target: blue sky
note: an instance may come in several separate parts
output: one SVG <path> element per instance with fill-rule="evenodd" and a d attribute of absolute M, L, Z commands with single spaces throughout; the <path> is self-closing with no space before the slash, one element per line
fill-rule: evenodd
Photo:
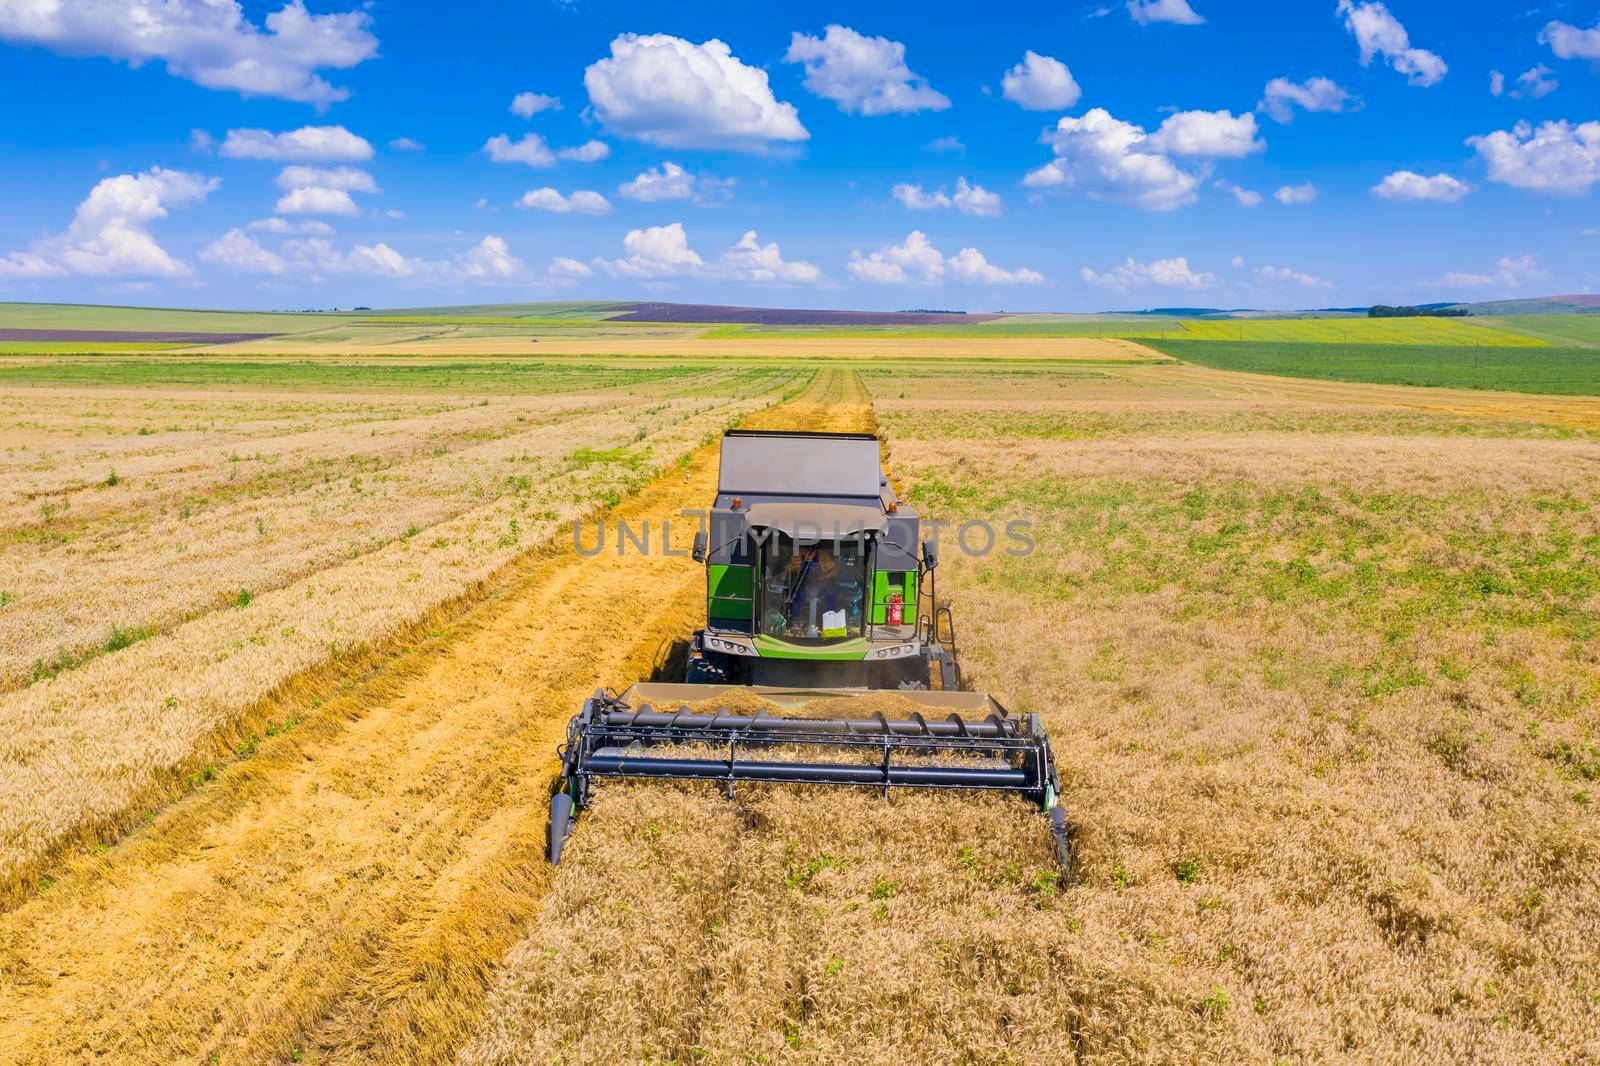
<path fill-rule="evenodd" d="M 1600 1 L 1470 6 L 1426 0 L 1231 3 L 1220 0 L 1136 0 L 1096 5 L 814 4 L 777 16 L 766 5 L 573 2 L 431 4 L 164 0 L 137 24 L 124 0 L 60 0 L 55 9 L 0 0 L 0 144 L 0 299 L 274 308 L 604 298 L 842 307 L 1085 310 L 1155 306 L 1336 306 L 1595 291 L 1600 285 Z"/>

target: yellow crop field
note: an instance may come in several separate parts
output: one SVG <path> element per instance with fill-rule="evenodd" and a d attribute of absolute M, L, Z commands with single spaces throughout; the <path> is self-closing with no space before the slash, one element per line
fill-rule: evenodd
<path fill-rule="evenodd" d="M 1335 344 L 1388 344 L 1434 346 L 1538 347 L 1548 342 L 1466 319 L 1418 317 L 1414 318 L 1377 318 L 1184 320 L 1182 335 L 1202 340 L 1269 341 Z"/>
<path fill-rule="evenodd" d="M 1600 943 L 1600 651 L 1600 399 L 1276 378 L 1171 361 L 1129 342 L 1039 340 L 1019 359 L 912 337 L 828 346 L 727 337 L 728 350 L 517 360 L 187 363 L 155 354 L 88 382 L 66 363 L 1 364 L 0 631 L 0 1061 L 689 1062 L 1563 1061 L 1600 1054 L 1595 944 Z M 683 557 L 576 553 L 562 531 L 575 514 L 657 521 L 708 503 L 716 485 L 715 434 L 731 426 L 879 432 L 893 482 L 927 517 L 1029 522 L 1031 554 L 940 552 L 967 682 L 1050 728 L 1078 859 L 1070 881 L 1055 863 L 1045 818 L 1017 798 L 746 785 L 601 784 L 555 869 L 545 861 L 545 818 L 567 720 L 591 692 L 672 671 L 674 649 L 705 615 L 705 571 Z"/>

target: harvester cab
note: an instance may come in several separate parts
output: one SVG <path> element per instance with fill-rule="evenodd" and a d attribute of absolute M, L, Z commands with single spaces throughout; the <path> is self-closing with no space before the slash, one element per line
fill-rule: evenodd
<path fill-rule="evenodd" d="M 686 680 L 692 683 L 867 688 L 928 689 L 935 679 L 947 690 L 960 687 L 949 614 L 937 611 L 934 552 L 922 542 L 918 513 L 898 499 L 881 467 L 879 441 L 869 434 L 732 431 L 723 437 L 717 496 L 708 514 L 705 544 L 696 541 L 696 560 L 707 565 L 707 623 L 692 639 Z"/>
<path fill-rule="evenodd" d="M 636 684 L 620 693 L 600 689 L 570 721 L 551 809 L 549 859 L 557 864 L 576 816 L 602 778 L 647 778 L 715 781 L 732 797 L 739 783 L 866 786 L 888 792 L 896 787 L 1003 791 L 1019 794 L 1048 814 L 1057 858 L 1070 877 L 1070 845 L 1051 746 L 1038 714 L 1014 716 L 988 694 L 962 691 L 950 611 L 936 602 L 936 553 L 922 542 L 918 513 L 897 498 L 882 468 L 878 438 L 865 434 L 729 431 L 722 440 L 717 496 L 692 555 L 707 568 L 707 624 L 693 635 L 683 682 Z"/>

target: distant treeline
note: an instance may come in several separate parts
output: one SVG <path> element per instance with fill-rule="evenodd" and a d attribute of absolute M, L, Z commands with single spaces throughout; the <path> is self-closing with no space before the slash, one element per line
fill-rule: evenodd
<path fill-rule="evenodd" d="M 1368 317 L 1373 318 L 1442 317 L 1469 317 L 1471 312 L 1467 308 L 1446 306 L 1404 306 L 1374 305 L 1368 311 Z"/>

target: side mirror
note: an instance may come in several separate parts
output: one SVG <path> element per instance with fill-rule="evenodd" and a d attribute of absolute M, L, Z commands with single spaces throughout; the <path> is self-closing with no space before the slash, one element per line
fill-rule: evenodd
<path fill-rule="evenodd" d="M 932 542 L 925 541 L 922 546 L 922 556 L 924 565 L 926 570 L 931 571 L 937 567 L 937 550 L 935 546 Z"/>
<path fill-rule="evenodd" d="M 705 563 L 707 556 L 707 534 L 703 529 L 695 533 L 691 555 L 694 561 L 698 563 Z"/>

